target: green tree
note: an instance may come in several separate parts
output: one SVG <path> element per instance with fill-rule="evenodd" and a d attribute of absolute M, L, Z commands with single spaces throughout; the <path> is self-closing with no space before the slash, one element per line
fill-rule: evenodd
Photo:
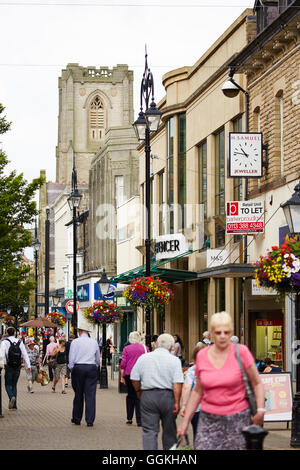
<path fill-rule="evenodd" d="M 44 182 L 44 178 L 38 178 L 29 183 L 24 179 L 23 173 L 19 174 L 14 171 L 8 172 L 6 168 L 9 162 L 5 153 L 0 147 L 0 307 L 3 312 L 9 305 L 12 310 L 12 315 L 17 317 L 22 310 L 24 304 L 28 302 L 30 291 L 35 288 L 35 284 L 30 277 L 30 265 L 23 263 L 24 249 L 32 245 L 32 235 L 28 227 L 33 223 L 34 219 L 38 213 L 37 205 L 34 199 L 36 192 Z M 4 134 L 10 129 L 11 123 L 7 121 L 6 117 L 3 113 L 5 108 L 0 103 L 0 134 Z"/>

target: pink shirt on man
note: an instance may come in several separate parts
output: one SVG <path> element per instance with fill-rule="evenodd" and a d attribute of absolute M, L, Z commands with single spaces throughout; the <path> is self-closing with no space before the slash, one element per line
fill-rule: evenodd
<path fill-rule="evenodd" d="M 235 346 L 231 342 L 227 358 L 223 366 L 218 369 L 213 366 L 208 356 L 208 351 L 212 346 L 203 349 L 197 354 L 195 375 L 200 380 L 202 391 L 201 410 L 207 413 L 219 415 L 229 415 L 238 413 L 248 408 L 249 404 L 245 397 L 245 388 L 240 367 L 235 357 Z M 241 359 L 245 370 L 255 361 L 247 346 L 238 344 Z"/>

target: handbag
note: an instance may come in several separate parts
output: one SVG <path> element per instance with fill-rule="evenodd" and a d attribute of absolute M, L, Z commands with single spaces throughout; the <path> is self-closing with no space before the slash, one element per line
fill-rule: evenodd
<path fill-rule="evenodd" d="M 48 365 L 53 369 L 55 369 L 55 368 L 57 364 L 57 360 L 56 356 L 53 356 L 49 357 L 48 361 Z"/>
<path fill-rule="evenodd" d="M 238 348 L 238 344 L 235 344 L 235 355 L 241 369 L 243 380 L 245 385 L 246 393 L 246 398 L 249 403 L 251 414 L 253 417 L 257 412 L 257 407 L 255 394 L 251 385 L 249 381 L 241 360 Z"/>

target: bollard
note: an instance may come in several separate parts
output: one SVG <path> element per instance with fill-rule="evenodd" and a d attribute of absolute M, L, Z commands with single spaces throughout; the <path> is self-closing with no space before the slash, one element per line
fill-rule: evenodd
<path fill-rule="evenodd" d="M 0 418 L 3 418 L 2 409 L 2 368 L 0 365 Z"/>
<path fill-rule="evenodd" d="M 247 427 L 245 427 L 242 431 L 242 432 L 246 440 L 247 451 L 248 450 L 263 450 L 263 443 L 264 439 L 268 433 L 263 427 L 256 425 L 251 425 Z"/>

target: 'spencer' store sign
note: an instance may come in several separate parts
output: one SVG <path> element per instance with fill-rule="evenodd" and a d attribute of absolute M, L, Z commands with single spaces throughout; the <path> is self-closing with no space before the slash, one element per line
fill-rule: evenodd
<path fill-rule="evenodd" d="M 171 258 L 184 254 L 188 251 L 188 245 L 186 240 L 183 234 L 177 233 L 179 234 L 171 234 L 160 236 L 156 238 L 155 249 L 156 260 Z"/>

